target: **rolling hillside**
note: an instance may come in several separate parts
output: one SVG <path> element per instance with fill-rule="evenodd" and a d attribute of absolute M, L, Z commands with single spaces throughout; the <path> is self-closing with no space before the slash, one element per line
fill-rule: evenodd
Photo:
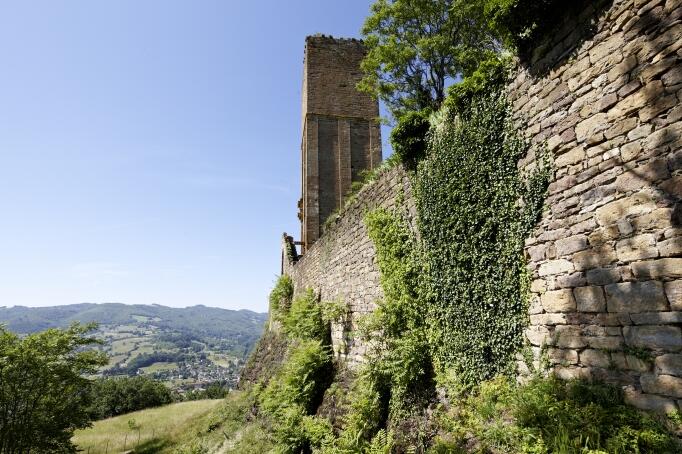
<path fill-rule="evenodd" d="M 165 382 L 174 389 L 183 390 L 200 387 L 217 382 L 230 387 L 235 385 L 244 360 L 261 334 L 267 315 L 245 310 L 236 311 L 202 306 L 183 308 L 173 308 L 156 305 L 127 305 L 115 303 L 99 304 L 83 304 L 38 308 L 20 307 L 0 307 L 0 323 L 20 335 L 57 327 L 65 327 L 74 322 L 96 322 L 100 325 L 95 335 L 104 342 L 100 349 L 109 355 L 110 361 L 101 371 L 101 375 L 109 376 L 134 375 L 146 375 Z"/>

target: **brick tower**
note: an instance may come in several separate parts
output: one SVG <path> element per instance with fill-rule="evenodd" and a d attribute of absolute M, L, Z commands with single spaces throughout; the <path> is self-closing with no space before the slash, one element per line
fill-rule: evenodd
<path fill-rule="evenodd" d="M 322 226 L 327 218 L 342 205 L 351 188 L 351 183 L 359 179 L 361 171 L 374 169 L 382 160 L 378 102 L 370 96 L 357 90 L 356 86 L 362 77 L 360 63 L 366 52 L 361 41 L 353 39 L 338 39 L 322 36 L 310 36 L 306 38 L 302 98 L 302 199 L 299 203 L 299 217 L 302 223 L 301 239 L 303 252 L 319 238 Z"/>

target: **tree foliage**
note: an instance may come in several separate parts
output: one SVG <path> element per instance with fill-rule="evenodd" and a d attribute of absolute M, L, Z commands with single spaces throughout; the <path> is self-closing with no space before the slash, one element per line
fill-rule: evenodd
<path fill-rule="evenodd" d="M 147 408 L 170 404 L 173 399 L 171 390 L 164 384 L 146 377 L 128 377 L 101 379 L 93 382 L 91 389 L 92 402 L 89 411 L 94 419 L 102 419 Z"/>
<path fill-rule="evenodd" d="M 67 329 L 51 329 L 21 338 L 0 326 L 0 452 L 6 453 L 53 452 L 76 452 L 70 440 L 75 429 L 87 427 L 91 421 L 88 411 L 90 381 L 83 376 L 94 372 L 108 361 L 104 354 L 85 347 L 99 342 L 87 335 L 96 325 L 73 325 Z"/>
<path fill-rule="evenodd" d="M 428 108 L 436 111 L 445 98 L 447 86 L 458 77 L 466 76 L 475 70 L 480 62 L 496 50 L 496 44 L 488 30 L 482 2 L 465 0 L 377 0 L 372 6 L 370 15 L 366 20 L 362 30 L 368 52 L 362 64 L 365 75 L 358 87 L 384 101 L 396 119 L 409 110 L 417 111 Z"/>

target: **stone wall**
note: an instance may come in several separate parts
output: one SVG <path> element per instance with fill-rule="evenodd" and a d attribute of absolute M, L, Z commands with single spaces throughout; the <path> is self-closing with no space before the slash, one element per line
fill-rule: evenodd
<path fill-rule="evenodd" d="M 519 71 L 509 90 L 517 113 L 528 121 L 528 130 L 537 142 L 546 141 L 554 157 L 555 179 L 551 182 L 544 216 L 525 249 L 534 278 L 532 288 L 534 295 L 527 336 L 539 356 L 542 347 L 560 377 L 598 378 L 628 386 L 626 395 L 636 406 L 667 411 L 682 405 L 682 231 L 680 227 L 682 183 L 682 0 L 616 0 L 597 11 L 591 6 L 581 16 L 567 20 L 543 55 L 536 51 L 535 62 Z"/>
<path fill-rule="evenodd" d="M 376 303 L 383 295 L 380 284 L 380 274 L 375 259 L 375 248 L 366 231 L 364 217 L 368 211 L 378 208 L 400 210 L 415 231 L 416 212 L 408 176 L 401 166 L 380 171 L 377 179 L 362 189 L 355 199 L 349 202 L 340 216 L 336 216 L 320 239 L 309 248 L 307 252 L 296 261 L 292 260 L 292 250 L 291 237 L 284 236 L 283 273 L 293 277 L 295 298 L 311 286 L 323 301 L 341 301 L 349 306 L 350 314 L 344 322 L 332 325 L 332 343 L 337 357 L 353 365 L 361 362 L 366 347 L 351 337 L 359 317 L 374 310 Z"/>
<path fill-rule="evenodd" d="M 682 0 L 614 0 L 597 9 L 593 5 L 555 30 L 552 42 L 536 50 L 532 63 L 519 68 L 508 90 L 518 117 L 527 121 L 527 133 L 537 142 L 546 142 L 552 153 L 555 172 L 542 218 L 525 247 L 532 276 L 532 299 L 527 336 L 538 357 L 546 355 L 559 377 L 597 378 L 626 386 L 628 401 L 642 408 L 669 411 L 682 406 L 682 165 Z M 361 193 L 319 240 L 296 262 L 285 258 L 283 271 L 293 277 L 297 294 L 310 285 L 326 300 L 343 299 L 353 312 L 347 326 L 334 326 L 334 347 L 340 357 L 355 363 L 361 360 L 364 347 L 347 338 L 358 316 L 372 310 L 382 295 L 373 246 L 366 233 L 363 218 L 365 211 L 379 206 L 406 210 L 414 229 L 415 211 L 408 178 L 401 168 L 390 169 Z M 520 162 L 524 168 L 533 166 L 533 155 Z"/>

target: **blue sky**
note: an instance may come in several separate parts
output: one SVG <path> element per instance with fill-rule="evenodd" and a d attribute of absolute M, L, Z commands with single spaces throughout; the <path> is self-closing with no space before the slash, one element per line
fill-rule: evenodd
<path fill-rule="evenodd" d="M 186 306 L 195 304 L 266 311 L 268 293 L 280 267 L 280 236 L 283 231 L 299 234 L 295 203 L 300 196 L 300 97 L 304 36 L 317 33 L 356 38 L 371 0 L 266 2 L 190 0 L 0 1 L 0 291 L 0 305 L 42 306 L 83 302 L 115 302 Z"/>

